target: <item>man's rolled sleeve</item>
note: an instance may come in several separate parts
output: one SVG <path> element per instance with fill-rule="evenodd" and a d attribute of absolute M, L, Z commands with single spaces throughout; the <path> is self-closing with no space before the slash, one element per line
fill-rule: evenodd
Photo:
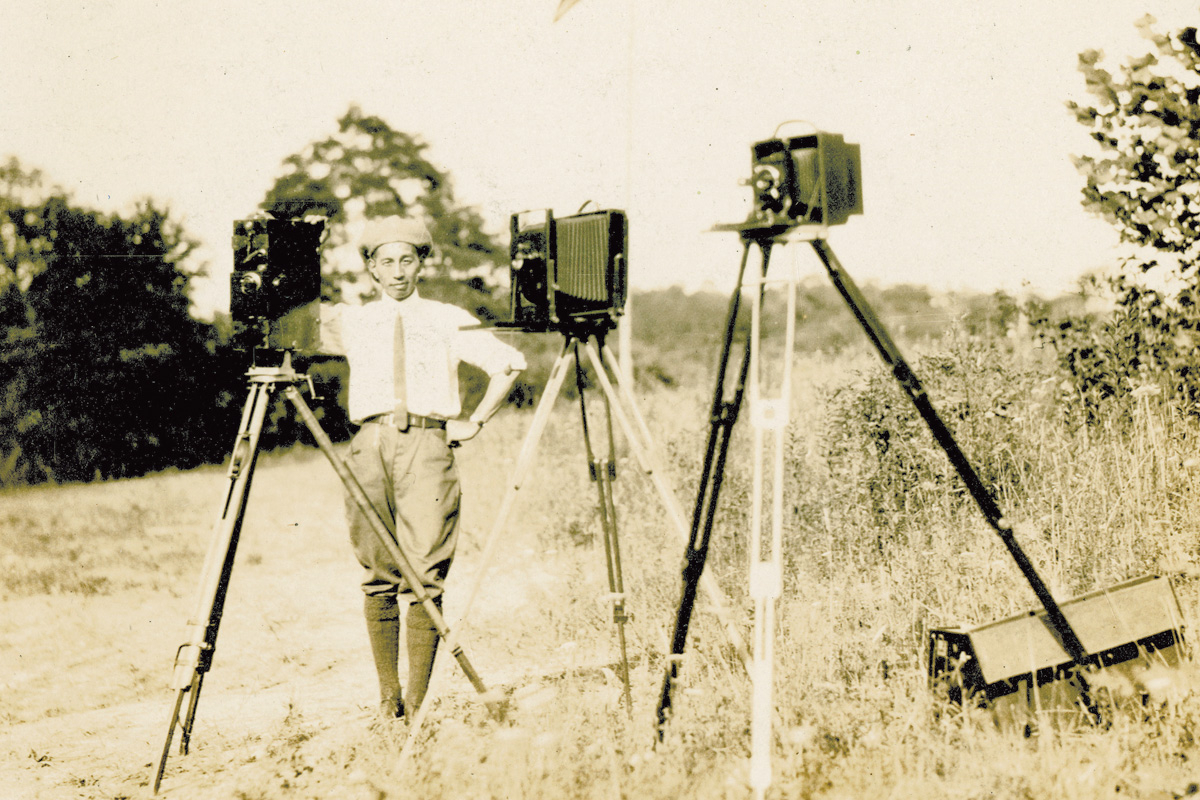
<path fill-rule="evenodd" d="M 459 359 L 478 367 L 489 375 L 510 374 L 526 369 L 527 364 L 522 351 L 503 342 L 491 332 L 476 330 L 472 331 L 460 331 L 456 341 Z"/>

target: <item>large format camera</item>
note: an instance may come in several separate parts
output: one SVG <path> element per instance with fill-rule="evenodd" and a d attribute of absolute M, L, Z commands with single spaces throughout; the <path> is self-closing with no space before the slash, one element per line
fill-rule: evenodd
<path fill-rule="evenodd" d="M 511 325 L 532 332 L 555 331 L 569 333 L 581 330 L 612 330 L 624 308 L 627 290 L 628 225 L 624 211 L 603 210 L 556 219 L 549 210 L 542 212 L 523 212 L 512 215 L 510 227 L 511 285 Z"/>
<path fill-rule="evenodd" d="M 319 343 L 319 304 L 321 288 L 320 250 L 325 220 L 264 218 L 235 221 L 233 236 L 234 268 L 232 273 L 230 310 L 234 327 L 233 346 L 239 350 L 313 350 Z"/>
<path fill-rule="evenodd" d="M 805 224 L 833 225 L 845 223 L 850 215 L 863 213 L 859 145 L 845 142 L 841 135 L 818 131 L 812 134 L 761 141 L 752 146 L 752 172 L 750 182 L 755 194 L 755 206 L 743 229 L 785 229 Z"/>

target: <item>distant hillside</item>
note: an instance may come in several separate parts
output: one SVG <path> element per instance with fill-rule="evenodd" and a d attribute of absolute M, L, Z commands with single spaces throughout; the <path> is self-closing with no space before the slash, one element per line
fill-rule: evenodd
<path fill-rule="evenodd" d="M 955 324 L 974 336 L 1003 336 L 1018 323 L 1019 300 L 1003 292 L 981 293 L 936 293 L 923 286 L 902 284 L 884 287 L 869 285 L 861 287 L 865 296 L 892 336 L 910 341 L 929 341 L 939 339 Z M 719 344 L 730 298 L 713 291 L 689 293 L 678 287 L 633 293 L 634 336 L 639 343 L 664 350 Z M 816 277 L 800 282 L 797 296 L 798 348 L 805 351 L 837 352 L 847 347 L 856 347 L 864 341 L 861 329 L 832 285 Z M 1039 315 L 1054 317 L 1082 310 L 1082 297 L 1064 296 L 1050 300 L 1034 297 L 1024 301 Z M 769 293 L 763 321 L 769 334 L 782 327 L 785 321 L 782 292 Z M 749 304 L 743 300 L 739 325 L 742 336 L 749 327 Z"/>

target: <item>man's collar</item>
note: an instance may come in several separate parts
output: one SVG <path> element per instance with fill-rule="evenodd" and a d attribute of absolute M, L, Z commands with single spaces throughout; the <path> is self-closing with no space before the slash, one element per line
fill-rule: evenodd
<path fill-rule="evenodd" d="M 411 294 L 402 300 L 397 300 L 393 298 L 385 292 L 381 294 L 380 301 L 400 310 L 404 310 L 421 302 L 422 299 L 417 288 Z"/>

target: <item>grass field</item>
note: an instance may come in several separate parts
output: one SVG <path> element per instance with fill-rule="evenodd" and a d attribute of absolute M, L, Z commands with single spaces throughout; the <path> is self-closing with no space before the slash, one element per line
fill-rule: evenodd
<path fill-rule="evenodd" d="M 169 760 L 162 796 L 185 798 L 739 798 L 748 796 L 749 682 L 709 612 L 697 613 L 666 741 L 654 747 L 654 714 L 677 596 L 683 543 L 622 441 L 616 496 L 627 592 L 634 709 L 623 710 L 603 550 L 575 403 L 562 399 L 491 564 L 480 564 L 481 550 L 532 414 L 507 410 L 458 453 L 466 491 L 462 543 L 448 593 L 448 618 L 483 569 L 479 599 L 456 631 L 482 678 L 509 700 L 505 720 L 492 720 L 454 663 L 441 665 L 428 721 L 404 759 L 405 727 L 382 728 L 371 719 L 375 687 L 338 482 L 319 452 L 299 449 L 260 459 L 214 665 L 205 685 L 191 752 Z M 997 727 L 986 711 L 950 706 L 928 691 L 923 651 L 930 627 L 989 621 L 1030 608 L 1035 601 L 1012 562 L 877 364 L 863 356 L 797 356 L 793 421 L 788 432 L 784 583 L 777 635 L 775 798 L 1172 798 L 1197 793 L 1200 682 L 1191 663 L 1125 699 L 1118 685 L 1105 726 L 1037 727 L 1031 735 Z M 0 497 L 0 743 L 5 798 L 147 798 L 173 695 L 167 687 L 226 476 L 215 467 L 126 481 L 5 491 Z M 985 343 L 951 340 L 914 362 L 933 398 L 1017 525 L 1021 543 L 1060 599 L 1151 572 L 1173 577 L 1189 631 L 1197 615 L 1200 538 L 1200 427 L 1171 411 L 1151 389 L 1140 394 L 1126 425 L 1069 426 L 1061 420 L 1069 399 L 1043 369 Z M 689 513 L 707 428 L 708 372 L 700 368 L 638 385 L 639 402 L 662 455 L 662 474 Z M 745 634 L 750 630 L 745 541 L 750 496 L 749 425 L 743 421 L 735 440 L 709 566 Z"/>

